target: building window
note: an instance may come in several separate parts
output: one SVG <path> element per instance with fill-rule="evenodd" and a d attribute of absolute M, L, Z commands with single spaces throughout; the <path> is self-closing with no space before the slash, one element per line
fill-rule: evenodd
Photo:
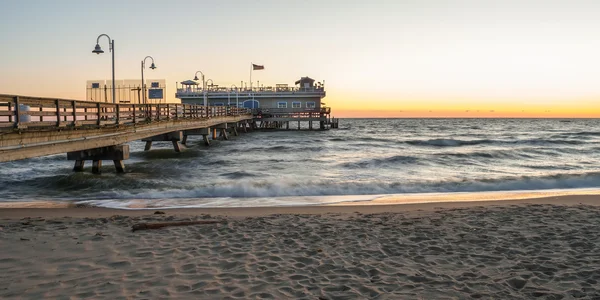
<path fill-rule="evenodd" d="M 92 83 L 92 88 L 100 88 L 100 84 L 98 83 Z"/>
<path fill-rule="evenodd" d="M 315 108 L 315 102 L 313 101 L 309 102 L 306 102 L 306 108 Z"/>
<path fill-rule="evenodd" d="M 287 108 L 287 102 L 277 102 L 277 108 Z"/>
<path fill-rule="evenodd" d="M 216 102 L 212 105 L 217 106 L 224 106 L 224 103 L 222 102 Z"/>
<path fill-rule="evenodd" d="M 296 101 L 292 102 L 292 108 L 301 108 L 301 102 L 297 102 Z"/>
<path fill-rule="evenodd" d="M 154 88 L 158 88 L 159 86 L 159 82 L 151 82 L 151 87 Z"/>

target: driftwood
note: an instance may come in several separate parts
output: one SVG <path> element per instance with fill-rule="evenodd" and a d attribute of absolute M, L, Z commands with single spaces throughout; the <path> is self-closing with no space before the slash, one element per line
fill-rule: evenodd
<path fill-rule="evenodd" d="M 200 220 L 196 221 L 186 221 L 172 222 L 150 223 L 139 223 L 132 226 L 132 231 L 134 232 L 140 230 L 160 229 L 160 228 L 172 226 L 183 226 L 203 224 L 211 224 L 222 223 L 222 221 L 212 220 Z"/>

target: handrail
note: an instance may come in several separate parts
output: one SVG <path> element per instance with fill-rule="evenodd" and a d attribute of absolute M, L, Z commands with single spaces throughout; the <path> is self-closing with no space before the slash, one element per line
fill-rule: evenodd
<path fill-rule="evenodd" d="M 158 104 L 120 104 L 62 99 L 55 99 L 31 97 L 8 95 L 0 95 L 0 130 L 8 130 L 33 128 L 42 129 L 63 128 L 67 127 L 78 128 L 83 126 L 88 127 L 94 127 L 132 125 L 170 120 L 204 119 L 216 117 L 250 115 L 251 110 L 244 108 L 225 106 L 205 106 L 193 104 L 166 103 Z"/>
<path fill-rule="evenodd" d="M 207 87 L 209 88 L 203 89 L 200 87 L 194 87 L 190 86 L 185 88 L 176 88 L 177 92 L 182 94 L 187 93 L 202 93 L 206 92 L 207 94 L 214 93 L 234 94 L 239 93 L 271 93 L 275 94 L 280 93 L 321 93 L 325 92 L 324 88 L 320 87 L 311 87 L 307 88 L 293 87 L 275 87 L 247 88 Z"/>

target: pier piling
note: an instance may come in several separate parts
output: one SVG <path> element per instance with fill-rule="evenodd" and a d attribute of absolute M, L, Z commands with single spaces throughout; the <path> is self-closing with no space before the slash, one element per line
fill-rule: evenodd
<path fill-rule="evenodd" d="M 149 151 L 151 148 L 152 142 L 157 141 L 170 141 L 173 143 L 174 149 L 176 152 L 180 152 L 181 148 L 179 143 L 182 139 L 183 133 L 182 131 L 173 131 L 175 132 L 171 132 L 154 136 L 142 139 L 142 141 L 146 141 L 145 151 Z"/>
<path fill-rule="evenodd" d="M 85 161 L 83 160 L 76 160 L 75 163 L 75 167 L 74 165 L 73 171 L 78 172 L 82 172 L 84 168 Z"/>
<path fill-rule="evenodd" d="M 92 169 L 92 173 L 95 174 L 101 174 L 102 160 L 93 160 Z"/>
<path fill-rule="evenodd" d="M 124 173 L 124 163 L 122 161 L 129 158 L 129 145 L 117 145 L 115 146 L 111 146 L 78 151 L 68 152 L 67 157 L 68 160 L 75 160 L 73 171 L 78 172 L 83 171 L 85 160 L 93 160 L 92 169 L 92 173 L 97 174 L 101 173 L 102 160 L 113 160 L 117 173 Z"/>

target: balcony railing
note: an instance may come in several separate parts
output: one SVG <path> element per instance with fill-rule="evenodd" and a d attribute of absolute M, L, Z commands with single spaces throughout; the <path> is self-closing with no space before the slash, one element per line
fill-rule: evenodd
<path fill-rule="evenodd" d="M 201 87 L 189 86 L 177 88 L 177 96 L 198 96 L 202 95 L 206 92 L 207 96 L 233 96 L 237 95 L 243 97 L 256 95 L 271 96 L 284 95 L 305 94 L 324 95 L 325 91 L 323 87 L 312 87 L 308 88 L 294 87 L 275 87 L 245 88 L 236 88 L 214 87 L 209 86 L 205 90 Z"/>

